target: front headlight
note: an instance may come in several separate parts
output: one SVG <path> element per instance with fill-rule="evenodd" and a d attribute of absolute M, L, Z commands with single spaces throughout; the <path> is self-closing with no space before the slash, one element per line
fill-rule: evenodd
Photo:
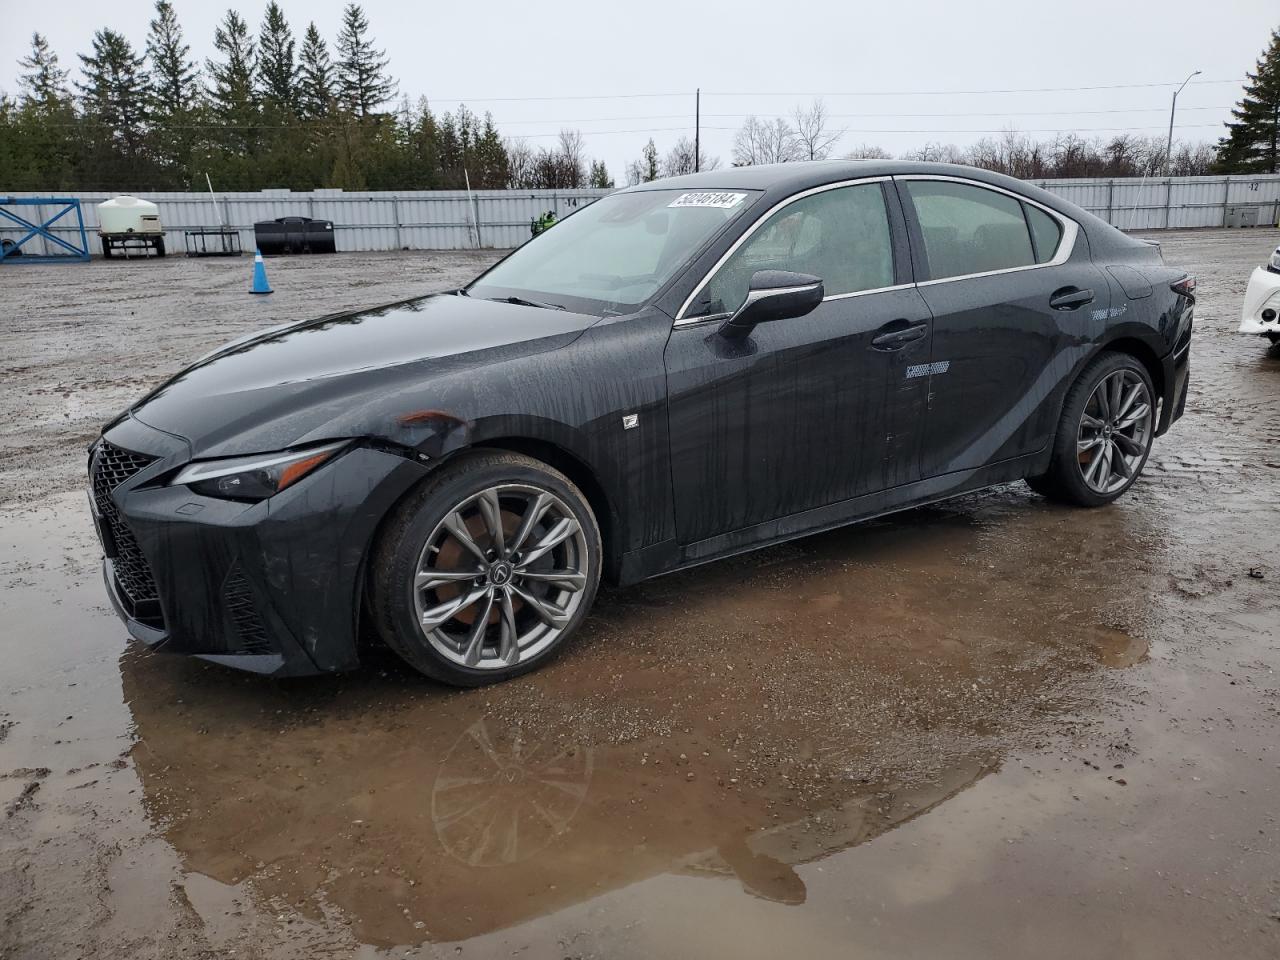
<path fill-rule="evenodd" d="M 186 485 L 199 494 L 219 498 L 255 502 L 268 498 L 296 482 L 329 460 L 349 442 L 344 440 L 303 449 L 191 463 L 181 470 L 171 482 L 175 485 Z"/>
<path fill-rule="evenodd" d="M 1280 248 L 1277 248 L 1270 257 L 1269 264 L 1269 270 L 1272 272 L 1280 273 Z"/>

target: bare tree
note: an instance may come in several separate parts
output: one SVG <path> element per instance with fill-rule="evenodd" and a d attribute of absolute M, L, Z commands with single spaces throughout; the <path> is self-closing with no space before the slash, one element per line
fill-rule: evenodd
<path fill-rule="evenodd" d="M 534 150 L 524 138 L 515 138 L 506 140 L 505 144 L 508 160 L 509 186 L 513 188 L 527 189 L 534 187 L 534 172 L 536 161 L 536 156 Z"/>
<path fill-rule="evenodd" d="M 793 113 L 797 147 L 802 159 L 813 160 L 826 159 L 831 153 L 836 143 L 844 135 L 845 129 L 834 130 L 828 129 L 829 118 L 822 99 L 814 99 L 808 108 L 797 106 Z"/>
<path fill-rule="evenodd" d="M 845 159 L 891 159 L 892 155 L 887 150 L 877 145 L 863 143 L 859 145 L 848 152 L 844 156 Z"/>
<path fill-rule="evenodd" d="M 586 161 L 585 142 L 582 131 L 573 129 L 565 128 L 560 131 L 558 139 L 558 152 L 566 170 L 576 172 L 571 178 L 577 181 L 573 186 L 580 186 L 586 179 Z"/>
<path fill-rule="evenodd" d="M 802 158 L 794 128 L 786 119 L 780 117 L 772 120 L 761 120 L 753 115 L 748 117 L 735 136 L 733 155 L 734 166 L 743 166 L 774 163 L 792 162 Z"/>
<path fill-rule="evenodd" d="M 698 161 L 695 165 L 695 143 L 687 137 L 681 137 L 666 155 L 661 164 L 661 176 L 670 177 L 717 169 L 720 165 L 720 159 L 716 157 L 709 157 L 704 150 L 698 153 Z"/>
<path fill-rule="evenodd" d="M 1217 152 L 1211 144 L 1203 143 L 1191 145 L 1183 143 L 1176 145 L 1171 158 L 1170 170 L 1172 176 L 1202 176 L 1210 174 Z"/>
<path fill-rule="evenodd" d="M 960 148 L 953 144 L 943 144 L 936 142 L 930 142 L 917 149 L 903 154 L 901 159 L 929 162 L 965 163 L 965 157 Z"/>

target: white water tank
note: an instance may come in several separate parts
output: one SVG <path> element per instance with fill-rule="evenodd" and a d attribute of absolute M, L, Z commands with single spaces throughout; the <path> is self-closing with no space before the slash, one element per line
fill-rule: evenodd
<path fill-rule="evenodd" d="M 99 234 L 113 236 L 132 234 L 148 234 L 157 235 L 163 233 L 157 205 L 151 202 L 130 196 L 121 196 L 102 203 L 97 206 Z"/>

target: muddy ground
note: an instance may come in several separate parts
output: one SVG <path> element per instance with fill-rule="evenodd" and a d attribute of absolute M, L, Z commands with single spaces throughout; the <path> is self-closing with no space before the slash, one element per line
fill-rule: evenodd
<path fill-rule="evenodd" d="M 134 648 L 106 603 L 82 484 L 83 448 L 98 423 L 185 360 L 232 336 L 270 322 L 401 297 L 463 280 L 485 261 L 476 255 L 354 255 L 270 262 L 273 296 L 248 296 L 248 260 L 0 268 L 0 327 L 4 341 L 0 468 L 0 958 L 626 957 L 1273 958 L 1280 952 L 1280 359 L 1233 331 L 1248 274 L 1280 238 L 1272 231 L 1165 233 L 1166 257 L 1201 277 L 1188 415 L 1156 447 L 1143 480 L 1115 506 L 1092 512 L 1052 506 L 1016 484 L 605 594 L 571 649 L 550 668 L 498 688 L 458 693 L 424 682 L 383 654 L 349 676 L 277 683 Z"/>

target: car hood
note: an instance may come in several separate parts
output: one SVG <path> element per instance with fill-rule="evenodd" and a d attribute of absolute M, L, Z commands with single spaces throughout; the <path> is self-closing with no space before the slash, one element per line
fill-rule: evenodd
<path fill-rule="evenodd" d="M 133 406 L 128 413 L 144 424 L 188 440 L 196 457 L 263 452 L 321 438 L 364 435 L 372 421 L 386 414 L 383 398 L 408 382 L 417 385 L 438 373 L 556 349 L 573 341 L 599 318 L 564 311 L 480 300 L 454 294 L 440 294 L 361 311 L 334 315 L 273 328 L 237 341 L 200 359 Z"/>

